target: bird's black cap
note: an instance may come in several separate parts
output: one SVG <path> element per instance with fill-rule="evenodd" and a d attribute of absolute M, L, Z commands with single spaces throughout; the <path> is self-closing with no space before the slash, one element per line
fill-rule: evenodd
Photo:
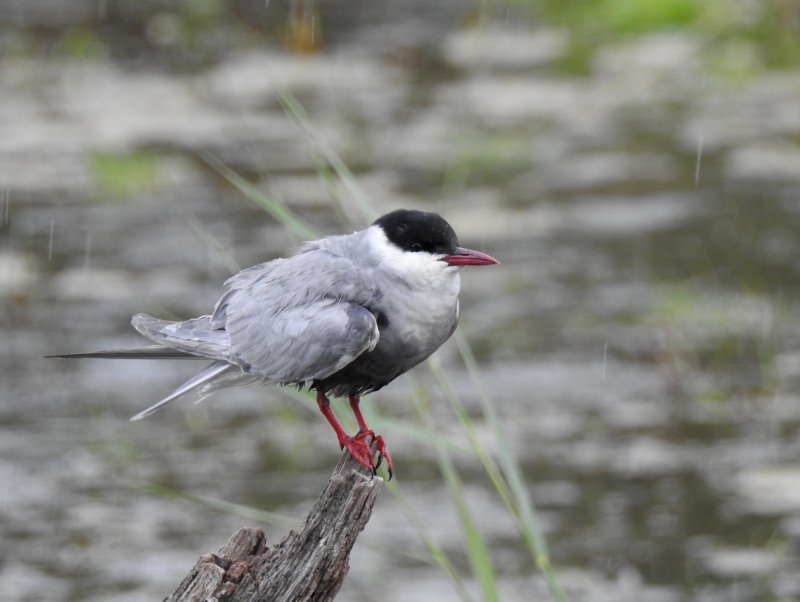
<path fill-rule="evenodd" d="M 458 237 L 447 221 L 437 214 L 413 210 L 400 209 L 384 215 L 376 220 L 373 224 L 382 227 L 389 241 L 404 251 L 417 252 L 423 251 L 433 254 L 440 254 L 449 255 L 455 253 L 458 246 Z"/>

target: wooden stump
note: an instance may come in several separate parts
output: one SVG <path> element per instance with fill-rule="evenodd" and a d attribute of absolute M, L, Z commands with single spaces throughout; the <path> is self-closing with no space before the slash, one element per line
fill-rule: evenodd
<path fill-rule="evenodd" d="M 268 549 L 263 531 L 257 528 L 242 528 L 215 554 L 205 554 L 165 602 L 319 602 L 332 600 L 338 592 L 349 567 L 349 555 L 358 535 L 368 522 L 374 503 L 383 481 L 358 463 L 346 451 L 299 532 L 292 531 L 277 545 Z"/>

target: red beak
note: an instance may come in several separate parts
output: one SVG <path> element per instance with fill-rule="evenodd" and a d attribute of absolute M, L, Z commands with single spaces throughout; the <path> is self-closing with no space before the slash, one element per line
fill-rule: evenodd
<path fill-rule="evenodd" d="M 473 265 L 477 266 L 486 265 L 498 264 L 498 261 L 486 254 L 473 250 L 457 247 L 455 254 L 446 256 L 440 259 L 450 265 L 456 266 Z"/>

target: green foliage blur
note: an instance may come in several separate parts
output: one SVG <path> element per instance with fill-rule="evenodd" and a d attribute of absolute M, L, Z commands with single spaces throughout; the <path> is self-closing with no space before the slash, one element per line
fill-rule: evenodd
<path fill-rule="evenodd" d="M 61 46 L 59 50 L 72 58 L 85 59 L 99 58 L 106 54 L 106 48 L 101 38 L 92 30 L 86 27 L 81 26 L 68 29 L 64 32 L 59 41 Z"/>
<path fill-rule="evenodd" d="M 579 0 L 568 2 L 557 0 L 516 0 L 531 7 L 535 19 L 539 24 L 567 28 L 571 33 L 570 50 L 557 66 L 566 73 L 586 74 L 590 71 L 591 59 L 596 48 L 624 36 L 667 31 L 686 30 L 703 36 L 707 41 L 705 48 L 708 67 L 715 73 L 735 79 L 769 69 L 791 68 L 800 64 L 800 4 L 791 0 L 762 0 L 749 3 L 738 3 L 719 0 Z"/>
<path fill-rule="evenodd" d="M 157 186 L 158 170 L 158 157 L 155 153 L 147 151 L 140 151 L 128 155 L 120 156 L 108 154 L 94 154 L 89 159 L 89 169 L 96 187 L 102 193 L 118 198 L 123 198 L 137 193 L 155 190 Z"/>

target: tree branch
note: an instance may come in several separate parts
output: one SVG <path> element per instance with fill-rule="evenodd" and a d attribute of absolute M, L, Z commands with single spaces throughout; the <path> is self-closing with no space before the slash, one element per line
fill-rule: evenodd
<path fill-rule="evenodd" d="M 291 531 L 278 545 L 268 548 L 262 529 L 246 527 L 235 533 L 217 554 L 205 554 L 165 602 L 320 602 L 332 600 L 338 592 L 349 567 L 349 555 L 358 535 L 367 523 L 382 482 L 381 477 L 374 477 L 345 451 L 331 478 L 313 507 L 300 531 Z"/>

